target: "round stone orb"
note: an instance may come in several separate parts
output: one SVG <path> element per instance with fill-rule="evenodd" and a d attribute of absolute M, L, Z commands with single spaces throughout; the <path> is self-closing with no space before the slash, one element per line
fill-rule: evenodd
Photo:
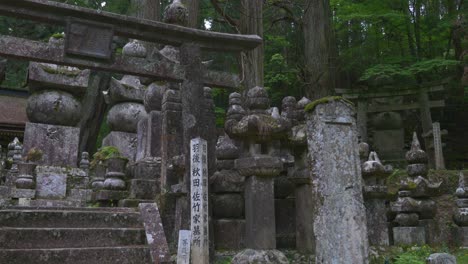
<path fill-rule="evenodd" d="M 26 110 L 28 118 L 31 122 L 55 125 L 70 126 L 75 126 L 79 121 L 81 117 L 81 103 L 72 95 L 63 91 L 45 90 L 32 94 L 29 98 Z"/>
<path fill-rule="evenodd" d="M 111 131 L 119 131 L 123 132 L 136 133 L 137 129 L 137 125 L 140 120 L 147 117 L 147 113 L 143 104 L 131 102 L 127 102 L 114 105 L 109 111 L 107 118 L 107 121 Z"/>
<path fill-rule="evenodd" d="M 256 87 L 250 89 L 247 93 L 247 104 L 251 110 L 265 110 L 269 108 L 270 106 L 270 102 L 267 91 L 262 87 Z"/>

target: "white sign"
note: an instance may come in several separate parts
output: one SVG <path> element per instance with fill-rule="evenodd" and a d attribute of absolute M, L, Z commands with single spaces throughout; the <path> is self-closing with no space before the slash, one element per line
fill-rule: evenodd
<path fill-rule="evenodd" d="M 208 186 L 207 141 L 200 138 L 196 138 L 191 140 L 191 203 L 191 237 L 192 241 L 191 246 L 191 255 L 192 263 L 200 264 L 209 263 L 209 255 L 208 212 Z"/>
<path fill-rule="evenodd" d="M 177 264 L 190 264 L 190 255 L 191 231 L 189 230 L 180 230 L 179 233 L 178 247 L 177 260 Z"/>

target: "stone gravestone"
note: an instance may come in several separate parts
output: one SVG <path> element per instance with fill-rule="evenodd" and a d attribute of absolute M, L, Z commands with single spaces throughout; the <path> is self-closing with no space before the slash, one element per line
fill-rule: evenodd
<path fill-rule="evenodd" d="M 140 203 L 139 208 L 144 225 L 147 240 L 150 251 L 151 257 L 154 263 L 170 263 L 170 256 L 169 249 L 163 227 L 158 207 L 156 203 Z"/>
<path fill-rule="evenodd" d="M 309 210 L 314 210 L 314 220 L 314 229 L 316 241 L 316 263 L 368 263 L 368 243 L 366 221 L 366 214 L 362 192 L 362 184 L 358 146 L 358 141 L 355 114 L 353 107 L 340 100 L 317 105 L 307 116 L 307 138 L 313 184 L 314 207 Z"/>
<path fill-rule="evenodd" d="M 434 147 L 435 161 L 435 165 L 436 169 L 442 170 L 445 169 L 444 157 L 443 156 L 442 144 L 441 135 L 440 124 L 439 122 L 435 122 L 434 124 L 433 122 L 433 129 Z"/>
<path fill-rule="evenodd" d="M 179 233 L 178 249 L 177 256 L 177 264 L 190 264 L 190 248 L 191 234 L 190 230 L 180 230 Z"/>
<path fill-rule="evenodd" d="M 190 169 L 191 175 L 191 222 L 192 246 L 191 257 L 193 263 L 209 263 L 208 218 L 208 181 L 207 146 L 207 141 L 200 138 L 191 139 L 191 165 Z"/>

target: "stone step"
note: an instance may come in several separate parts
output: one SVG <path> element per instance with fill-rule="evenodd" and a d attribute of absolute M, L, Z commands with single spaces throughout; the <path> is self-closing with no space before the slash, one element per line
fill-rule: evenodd
<path fill-rule="evenodd" d="M 0 210 L 0 222 L 2 227 L 22 227 L 35 228 L 39 227 L 48 228 L 110 228 L 143 228 L 142 224 L 140 220 L 140 215 L 136 211 L 127 209 L 126 210 L 120 209 L 82 208 L 52 208 L 32 208 L 26 207 L 24 208 L 12 208 Z"/>
<path fill-rule="evenodd" d="M 35 249 L 58 248 L 103 247 L 138 245 L 146 245 L 146 240 L 144 228 L 0 228 L 0 249 Z"/>
<path fill-rule="evenodd" d="M 44 249 L 0 249 L 0 263 L 17 264 L 102 264 L 147 264 L 152 263 L 149 250 L 146 246 L 127 246 L 125 247 L 76 248 Z"/>

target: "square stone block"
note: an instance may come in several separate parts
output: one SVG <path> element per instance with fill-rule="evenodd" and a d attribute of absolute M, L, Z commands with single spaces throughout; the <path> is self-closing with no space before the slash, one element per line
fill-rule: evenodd
<path fill-rule="evenodd" d="M 220 219 L 218 220 L 213 220 L 214 230 L 215 249 L 219 250 L 236 250 L 240 249 L 245 248 L 245 220 L 241 219 Z"/>
<path fill-rule="evenodd" d="M 6 186 L 0 186 L 0 199 L 5 198 L 9 198 L 11 193 L 11 188 Z"/>
<path fill-rule="evenodd" d="M 36 169 L 36 184 L 37 196 L 38 198 L 55 199 L 62 199 L 66 197 L 67 179 L 67 174 L 65 168 L 60 167 L 44 166 L 38 166 Z"/>
<path fill-rule="evenodd" d="M 393 230 L 394 244 L 397 245 L 417 245 L 422 246 L 420 245 L 426 244 L 426 237 L 425 228 L 423 227 L 394 227 Z"/>
<path fill-rule="evenodd" d="M 26 198 L 30 199 L 35 197 L 36 195 L 36 191 L 31 189 L 16 189 L 16 188 L 12 190 L 12 195 L 11 193 L 12 198 Z"/>
<path fill-rule="evenodd" d="M 132 199 L 155 199 L 157 194 L 160 193 L 160 186 L 159 181 L 153 180 L 132 179 L 130 185 L 130 194 L 129 198 Z"/>
<path fill-rule="evenodd" d="M 26 125 L 24 137 L 23 155 L 26 155 L 29 150 L 34 147 L 40 149 L 43 153 L 43 157 L 38 163 L 39 165 L 62 166 L 76 167 L 78 162 L 78 155 L 80 128 L 34 123 L 27 122 Z"/>
<path fill-rule="evenodd" d="M 134 178 L 139 179 L 152 180 L 156 180 L 160 178 L 161 172 L 161 159 L 159 158 L 152 158 L 150 159 L 146 159 L 139 161 L 135 164 L 134 171 Z"/>
<path fill-rule="evenodd" d="M 105 190 L 101 190 L 96 192 L 92 194 L 92 200 L 99 201 L 121 200 L 127 198 L 128 196 L 128 192 L 124 191 Z"/>
<path fill-rule="evenodd" d="M 92 190 L 86 189 L 71 189 L 69 193 L 69 195 L 68 199 L 77 201 L 81 201 L 90 202 L 92 197 Z"/>
<path fill-rule="evenodd" d="M 116 131 L 111 131 L 103 140 L 102 146 L 113 146 L 117 147 L 122 155 L 127 158 L 131 161 L 135 161 L 137 148 L 137 134 L 135 133 L 120 132 Z"/>

